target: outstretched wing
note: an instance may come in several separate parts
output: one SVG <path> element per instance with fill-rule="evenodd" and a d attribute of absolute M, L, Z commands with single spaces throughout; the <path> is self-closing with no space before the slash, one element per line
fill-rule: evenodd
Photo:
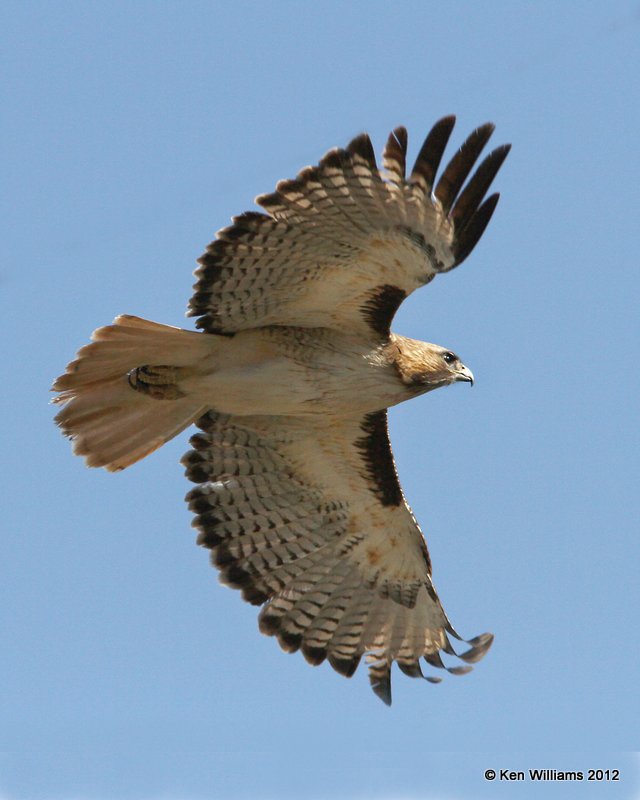
<path fill-rule="evenodd" d="M 407 131 L 399 127 L 391 133 L 384 151 L 384 173 L 378 170 L 370 138 L 362 133 L 344 149 L 332 149 L 317 166 L 304 168 L 295 180 L 280 181 L 274 194 L 259 196 L 256 201 L 269 213 L 248 212 L 232 219 L 234 224 L 220 231 L 201 258 L 188 315 L 200 317 L 197 326 L 211 333 L 227 333 L 272 324 L 359 330 L 383 336 L 388 333 L 391 320 L 403 298 L 438 274 L 459 265 L 474 248 L 490 219 L 499 195 L 484 196 L 510 148 L 505 144 L 487 155 L 463 190 L 465 182 L 495 126 L 486 123 L 469 136 L 435 183 L 437 171 L 456 119 L 452 115 L 439 121 L 427 136 L 410 176 L 406 177 Z"/>
<path fill-rule="evenodd" d="M 443 668 L 440 651 L 455 655 L 447 633 L 459 638 L 447 619 L 432 582 L 430 563 L 424 539 L 400 489 L 388 438 L 386 410 L 357 419 L 307 420 L 278 417 L 231 417 L 210 412 L 197 421 L 202 431 L 190 440 L 194 449 L 183 458 L 188 478 L 199 484 L 187 497 L 200 533 L 198 543 L 212 550 L 212 561 L 221 571 L 221 582 L 241 590 L 246 601 L 263 606 L 259 619 L 261 632 L 277 637 L 282 648 L 290 652 L 300 649 L 309 663 L 318 664 L 327 659 L 337 672 L 351 677 L 364 654 L 368 664 L 372 690 L 387 703 L 391 702 L 390 672 L 393 661 L 410 677 L 423 677 L 419 659 Z M 491 644 L 492 635 L 484 634 L 470 641 L 471 649 L 459 656 L 465 663 L 479 660 Z M 464 665 L 447 669 L 457 674 L 470 670 Z"/>

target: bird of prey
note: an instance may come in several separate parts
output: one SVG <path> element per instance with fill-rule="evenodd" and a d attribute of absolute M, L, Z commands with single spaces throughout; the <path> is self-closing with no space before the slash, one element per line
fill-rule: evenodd
<path fill-rule="evenodd" d="M 265 212 L 244 212 L 218 233 L 200 260 L 188 315 L 196 317 L 198 333 L 124 315 L 96 331 L 52 387 L 62 408 L 55 420 L 90 466 L 120 471 L 149 454 L 193 423 L 199 428 L 183 461 L 187 477 L 197 485 L 187 495 L 200 545 L 210 549 L 222 583 L 240 590 L 245 600 L 260 607 L 259 630 L 276 637 L 284 651 L 300 651 L 313 666 L 327 660 L 340 675 L 352 676 L 364 655 L 373 691 L 390 705 L 392 663 L 410 677 L 424 677 L 419 660 L 460 675 L 484 655 L 494 638 L 486 633 L 469 640 L 460 665 L 446 668 L 440 652 L 455 655 L 449 635 L 462 641 L 449 622 L 434 587 L 425 540 L 401 490 L 388 437 L 386 408 L 455 382 L 474 382 L 472 373 L 451 349 L 393 334 L 389 326 L 406 295 L 462 263 L 477 244 L 496 207 L 498 193 L 484 199 L 510 148 L 507 144 L 491 151 L 467 181 L 495 126 L 486 123 L 472 132 L 438 177 L 438 168 L 456 119 L 452 115 L 438 121 L 427 136 L 411 172 L 406 175 L 407 131 L 401 126 L 390 133 L 379 170 L 369 136 L 361 133 L 343 149 L 332 149 L 318 162 L 255 200 Z"/>

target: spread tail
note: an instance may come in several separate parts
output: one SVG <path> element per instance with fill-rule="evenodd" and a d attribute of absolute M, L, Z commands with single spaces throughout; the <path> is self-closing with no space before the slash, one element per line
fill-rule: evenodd
<path fill-rule="evenodd" d="M 84 346 L 51 388 L 60 394 L 53 401 L 64 405 L 54 420 L 73 442 L 74 453 L 85 457 L 88 466 L 105 468 L 110 471 L 121 470 L 146 456 L 179 433 L 207 410 L 207 406 L 180 391 L 175 376 L 181 369 L 193 366 L 211 350 L 207 335 L 156 323 L 132 316 L 123 315 L 116 318 L 113 324 L 96 330 L 92 336 L 92 343 Z"/>

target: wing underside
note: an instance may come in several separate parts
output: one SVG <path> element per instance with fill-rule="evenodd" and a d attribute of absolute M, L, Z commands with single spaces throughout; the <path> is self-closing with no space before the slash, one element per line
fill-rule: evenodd
<path fill-rule="evenodd" d="M 234 218 L 231 226 L 220 231 L 201 259 L 188 314 L 198 317 L 197 326 L 211 333 L 229 333 L 265 325 L 370 329 L 366 310 L 384 288 L 399 299 L 378 316 L 377 333 L 387 329 L 401 299 L 437 275 L 458 265 L 467 257 L 483 233 L 498 200 L 497 194 L 484 198 L 510 147 L 505 145 L 494 150 L 482 162 L 471 179 L 464 185 L 493 130 L 491 123 L 479 127 L 469 136 L 436 181 L 438 169 L 455 120 L 448 116 L 436 124 L 424 142 L 412 171 L 406 176 L 407 134 L 403 127 L 392 132 L 383 153 L 384 169 L 379 171 L 369 137 L 362 133 L 345 148 L 330 150 L 317 166 L 304 168 L 294 180 L 280 181 L 274 193 L 256 198 L 267 213 L 249 212 Z"/>
<path fill-rule="evenodd" d="M 374 691 L 387 703 L 391 702 L 390 672 L 393 661 L 410 677 L 424 677 L 419 660 L 457 674 L 470 670 L 468 664 L 481 658 L 493 639 L 488 633 L 471 640 L 461 666 L 445 667 L 440 652 L 455 655 L 448 634 L 458 638 L 442 608 L 431 580 L 429 559 L 424 539 L 400 491 L 387 437 L 385 412 L 367 415 L 363 419 L 314 422 L 269 417 L 231 417 L 209 413 L 198 422 L 201 432 L 192 438 L 193 449 L 184 458 L 188 477 L 199 485 L 187 495 L 202 545 L 210 549 L 222 582 L 241 591 L 246 601 L 263 607 L 258 620 L 262 632 L 276 637 L 285 651 L 301 651 L 309 663 L 318 664 L 326 659 L 338 673 L 351 677 L 364 655 Z"/>

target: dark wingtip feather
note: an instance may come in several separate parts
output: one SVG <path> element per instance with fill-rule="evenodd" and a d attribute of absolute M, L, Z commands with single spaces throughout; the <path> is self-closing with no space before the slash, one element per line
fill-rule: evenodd
<path fill-rule="evenodd" d="M 474 669 L 469 665 L 462 665 L 460 666 L 447 668 L 448 672 L 453 675 L 463 675 L 467 674 Z"/>
<path fill-rule="evenodd" d="M 351 140 L 347 147 L 347 152 L 352 156 L 358 156 L 367 162 L 371 170 L 377 170 L 377 164 L 374 149 L 368 133 L 363 133 Z"/>
<path fill-rule="evenodd" d="M 222 569 L 220 577 L 220 581 L 232 588 L 243 589 L 252 585 L 253 579 L 249 573 L 236 564 L 231 562 L 232 557 L 226 548 L 219 546 L 212 553 L 212 560 L 215 566 Z"/>
<path fill-rule="evenodd" d="M 260 613 L 258 620 L 259 631 L 265 635 L 272 636 L 278 632 L 280 628 L 281 618 L 275 615 L 266 613 L 268 606 Z"/>
<path fill-rule="evenodd" d="M 432 131 L 439 128 L 449 128 L 451 131 L 455 125 L 457 119 L 455 114 L 446 115 L 437 121 L 432 128 Z"/>
<path fill-rule="evenodd" d="M 321 664 L 327 658 L 327 652 L 325 648 L 311 646 L 307 644 L 303 643 L 301 649 L 302 654 L 308 663 L 314 666 Z"/>
<path fill-rule="evenodd" d="M 434 193 L 441 204 L 445 213 L 449 212 L 460 190 L 481 152 L 496 127 L 493 123 L 485 123 L 470 134 L 448 164 L 437 183 Z"/>
<path fill-rule="evenodd" d="M 277 192 L 259 194 L 255 199 L 256 204 L 257 204 L 264 208 L 268 211 L 282 206 L 282 200 Z"/>
<path fill-rule="evenodd" d="M 393 179 L 399 182 L 403 181 L 405 177 L 406 165 L 406 157 L 408 142 L 408 135 L 405 127 L 401 126 L 394 129 L 389 136 L 383 154 L 383 164 L 386 171 L 391 175 Z"/>
<path fill-rule="evenodd" d="M 491 184 L 511 149 L 511 145 L 505 144 L 492 151 L 482 162 L 459 196 L 451 212 L 450 216 L 456 230 L 463 230 L 471 219 L 483 200 Z"/>
<path fill-rule="evenodd" d="M 300 648 L 302 641 L 302 634 L 290 632 L 282 629 L 278 633 L 278 641 L 283 650 L 289 653 L 294 653 Z"/>
<path fill-rule="evenodd" d="M 468 663 L 475 663 L 484 657 L 484 656 L 490 648 L 494 640 L 493 634 L 485 633 L 471 639 L 466 642 L 471 645 L 471 648 L 458 656 L 460 658 Z"/>
<path fill-rule="evenodd" d="M 457 266 L 465 260 L 473 250 L 484 232 L 495 210 L 500 196 L 499 193 L 495 193 L 487 198 L 474 214 L 467 225 L 457 236 L 454 242 L 454 253 L 456 260 L 454 266 Z"/>
<path fill-rule="evenodd" d="M 385 668 L 370 669 L 370 673 L 369 677 L 372 690 L 387 706 L 391 706 L 392 702 L 390 670 L 389 666 L 385 664 Z"/>
<path fill-rule="evenodd" d="M 423 656 L 426 662 L 432 666 L 442 669 L 446 669 L 444 663 L 438 651 L 432 653 L 428 653 Z"/>
<path fill-rule="evenodd" d="M 343 167 L 345 163 L 349 161 L 349 157 L 347 151 L 341 148 L 333 148 L 326 153 L 319 162 L 320 169 L 331 168 L 339 169 Z"/>
<path fill-rule="evenodd" d="M 261 606 L 269 599 L 267 594 L 258 589 L 254 586 L 248 586 L 243 588 L 241 593 L 244 600 L 252 605 Z"/>
<path fill-rule="evenodd" d="M 451 674 L 456 675 L 462 675 L 471 671 L 472 667 L 463 665 L 461 666 L 447 667 L 442 660 L 439 653 L 436 652 L 431 654 L 425 654 L 423 657 L 427 663 L 428 663 L 432 666 L 445 670 Z M 452 647 L 449 654 L 455 655 Z"/>
<path fill-rule="evenodd" d="M 437 171 L 457 118 L 452 114 L 441 119 L 434 125 L 425 139 L 417 158 L 411 174 L 410 180 L 415 182 L 421 179 L 426 183 L 426 190 L 431 192 Z"/>
<path fill-rule="evenodd" d="M 406 675 L 413 678 L 423 678 L 425 677 L 418 661 L 410 662 L 404 662 L 398 661 L 397 663 L 400 670 Z"/>
<path fill-rule="evenodd" d="M 340 658 L 334 655 L 329 654 L 327 659 L 334 670 L 345 677 L 351 678 L 359 665 L 361 658 L 360 654 L 350 659 L 346 658 Z"/>

